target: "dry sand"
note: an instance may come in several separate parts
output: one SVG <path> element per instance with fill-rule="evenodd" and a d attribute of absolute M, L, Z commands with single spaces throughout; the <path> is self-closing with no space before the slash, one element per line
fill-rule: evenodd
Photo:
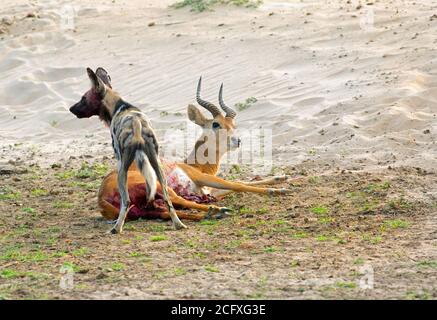
<path fill-rule="evenodd" d="M 216 102 L 220 82 L 225 82 L 225 99 L 230 106 L 254 96 L 258 101 L 237 115 L 238 126 L 242 129 L 272 128 L 274 166 L 296 175 L 304 171 L 320 175 L 337 172 L 327 179 L 335 190 L 344 181 L 336 175 L 343 170 L 357 172 L 381 172 L 391 168 L 414 167 L 418 176 L 410 178 L 393 194 L 414 198 L 422 209 L 412 212 L 411 233 L 421 229 L 420 223 L 428 221 L 421 234 L 416 233 L 406 253 L 400 243 L 395 244 L 408 265 L 412 253 L 421 257 L 413 261 L 430 261 L 435 271 L 435 208 L 437 192 L 435 182 L 437 122 L 437 1 L 373 1 L 367 5 L 365 1 L 266 1 L 257 9 L 221 6 L 202 13 L 191 12 L 186 8 L 176 10 L 167 8 L 173 1 L 121 1 L 101 0 L 92 5 L 87 1 L 33 1 L 13 0 L 2 4 L 0 14 L 0 167 L 15 165 L 21 170 L 31 163 L 47 168 L 54 164 L 76 168 L 82 160 L 99 161 L 112 157 L 109 132 L 97 119 L 78 120 L 67 110 L 90 87 L 84 68 L 102 66 L 110 72 L 115 89 L 128 101 L 141 107 L 151 119 L 155 128 L 184 128 L 186 121 L 186 106 L 193 101 L 198 76 L 204 76 L 203 97 Z M 424 294 L 436 298 L 435 273 L 420 276 L 410 264 L 416 281 L 400 276 L 369 294 L 360 293 L 362 297 L 404 298 Z M 258 270 L 256 282 L 249 274 L 250 282 L 245 288 L 237 272 L 229 278 L 231 288 L 241 286 L 244 294 L 218 289 L 209 294 L 210 287 L 189 296 L 187 289 L 161 295 L 155 291 L 142 297 L 251 297 L 264 273 Z M 382 249 L 366 248 L 362 256 L 370 257 L 375 265 L 390 265 L 385 274 L 390 275 L 396 267 L 388 245 Z M 95 188 L 87 189 L 86 210 L 74 218 L 96 221 Z M 30 202 L 1 204 L 3 213 L 19 206 L 49 206 L 57 198 L 56 193 L 39 205 L 28 189 Z M 53 293 L 48 297 L 107 297 L 102 288 L 91 287 L 84 293 Z M 381 183 L 402 178 L 404 170 L 386 173 L 362 183 Z M 357 292 L 328 294 L 316 286 L 316 290 L 301 297 L 357 297 Z M 75 9 L 74 30 L 60 28 L 70 4 Z M 299 287 L 307 287 L 301 283 L 290 292 L 263 292 L 265 297 L 299 297 Z M 276 261 L 302 259 L 305 270 L 311 267 L 311 258 L 296 257 L 287 249 Z M 388 214 L 377 210 L 375 224 L 363 225 L 373 232 Z M 14 179 L 14 168 L 11 175 L 4 179 L 4 185 L 22 188 L 24 183 Z M 92 240 L 71 236 L 78 245 L 92 246 Z M 163 138 L 162 143 L 178 148 L 181 140 Z M 4 232 L 22 224 L 9 221 L 2 224 Z M 36 181 L 46 188 L 58 185 L 50 179 Z M 302 253 L 315 242 L 298 243 Z M 27 297 L 10 289 L 4 296 Z M 107 226 L 99 224 L 94 233 L 101 234 Z M 43 282 L 42 289 L 30 296 L 40 297 L 47 283 Z M 309 183 L 302 194 L 314 194 Z M 350 262 L 361 257 L 358 253 L 345 259 Z M 318 203 L 303 204 L 306 212 Z M 73 189 L 58 186 L 64 192 L 77 192 Z M 51 176 L 50 168 L 39 173 Z M 279 271 L 275 282 L 285 275 Z M 397 241 L 394 235 L 385 241 Z M 308 279 L 303 271 L 298 277 Z M 323 274 L 330 277 L 329 267 Z M 164 260 L 175 254 L 172 250 Z M 92 270 L 93 277 L 101 271 Z M 374 24 L 369 23 L 373 12 Z M 51 281 L 52 289 L 58 285 Z"/>
<path fill-rule="evenodd" d="M 94 6 L 85 1 L 15 1 L 7 3 L 1 10 L 3 35 L 0 44 L 0 135 L 3 150 L 1 158 L 16 160 L 22 150 L 11 150 L 8 145 L 20 143 L 20 148 L 32 147 L 43 159 L 39 163 L 47 162 L 47 153 L 53 159 L 92 151 L 111 155 L 111 148 L 88 149 L 99 142 L 109 142 L 109 133 L 97 119 L 78 120 L 68 112 L 68 107 L 78 100 L 90 84 L 83 68 L 103 66 L 110 71 L 115 87 L 123 97 L 145 109 L 157 129 L 182 126 L 186 119 L 186 105 L 193 102 L 196 83 L 200 74 L 204 77 L 204 96 L 215 102 L 220 83 L 225 82 L 225 98 L 230 106 L 253 96 L 259 100 L 251 107 L 238 114 L 238 126 L 243 129 L 263 127 L 273 129 L 273 147 L 275 164 L 296 164 L 306 161 L 354 169 L 368 169 L 382 166 L 411 165 L 434 170 L 436 156 L 437 108 L 436 33 L 435 2 L 393 1 L 376 1 L 373 5 L 357 8 L 358 1 L 303 1 L 273 2 L 267 1 L 258 9 L 220 7 L 211 12 L 193 13 L 186 9 L 175 10 L 167 8 L 172 1 L 100 1 Z M 75 30 L 63 30 L 60 26 L 63 11 L 68 11 L 68 5 L 73 3 Z M 374 10 L 374 26 L 366 27 L 362 22 L 369 9 Z M 31 12 L 36 18 L 25 18 Z"/>

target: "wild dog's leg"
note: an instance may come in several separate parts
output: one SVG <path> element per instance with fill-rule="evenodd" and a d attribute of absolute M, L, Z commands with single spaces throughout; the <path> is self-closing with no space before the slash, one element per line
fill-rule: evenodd
<path fill-rule="evenodd" d="M 155 158 L 154 161 L 151 161 L 152 167 L 154 167 L 158 180 L 162 187 L 163 198 L 170 215 L 171 218 L 173 222 L 175 229 L 178 229 L 187 228 L 180 220 L 177 215 L 175 211 L 169 196 L 167 189 L 168 189 L 166 180 L 162 171 L 160 163 L 159 163 L 157 158 Z"/>
<path fill-rule="evenodd" d="M 127 171 L 130 165 L 133 160 L 133 155 L 132 157 L 127 154 L 119 163 L 118 178 L 118 187 L 121 201 L 120 208 L 120 212 L 116 223 L 112 229 L 111 228 L 111 233 L 115 234 L 116 233 L 121 233 L 128 211 L 130 205 L 130 201 L 128 192 L 127 177 Z"/>
<path fill-rule="evenodd" d="M 149 158 L 150 163 L 156 174 L 158 181 L 161 186 L 163 197 L 163 199 L 169 213 L 173 223 L 173 226 L 177 229 L 187 228 L 180 220 L 177 215 L 170 199 L 167 189 L 168 189 L 167 184 L 165 177 L 161 168 L 161 164 L 158 158 L 157 148 L 155 149 L 152 148 L 152 144 L 146 142 L 146 146 L 147 154 L 150 155 Z"/>

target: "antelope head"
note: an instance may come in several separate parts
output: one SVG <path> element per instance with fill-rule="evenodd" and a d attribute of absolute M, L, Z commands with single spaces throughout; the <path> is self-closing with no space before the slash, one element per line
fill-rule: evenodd
<path fill-rule="evenodd" d="M 201 161 L 201 158 L 208 158 L 207 162 L 211 164 L 218 164 L 219 160 L 226 152 L 238 149 L 241 144 L 241 139 L 235 135 L 235 120 L 236 112 L 225 104 L 223 100 L 223 83 L 219 91 L 219 104 L 224 113 L 213 103 L 201 99 L 200 95 L 202 78 L 200 77 L 197 88 L 196 97 L 198 104 L 210 112 L 213 118 L 206 118 L 198 108 L 191 104 L 188 107 L 188 118 L 203 129 L 202 135 L 196 143 L 195 150 L 196 162 Z M 210 150 L 215 150 L 214 154 L 211 154 Z M 210 162 L 215 159 L 215 162 Z"/>

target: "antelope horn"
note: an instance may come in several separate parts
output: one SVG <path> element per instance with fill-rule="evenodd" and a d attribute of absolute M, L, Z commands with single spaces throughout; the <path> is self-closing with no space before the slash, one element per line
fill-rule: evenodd
<path fill-rule="evenodd" d="M 220 87 L 219 94 L 219 100 L 220 106 L 225 112 L 226 113 L 226 117 L 233 118 L 235 118 L 236 114 L 235 110 L 227 106 L 226 105 L 223 100 L 222 93 L 223 95 L 223 82 Z"/>
<path fill-rule="evenodd" d="M 201 99 L 200 97 L 201 83 L 202 77 L 200 77 L 199 80 L 197 88 L 196 99 L 199 105 L 200 105 L 209 111 L 215 117 L 221 113 L 218 107 L 211 103 Z"/>

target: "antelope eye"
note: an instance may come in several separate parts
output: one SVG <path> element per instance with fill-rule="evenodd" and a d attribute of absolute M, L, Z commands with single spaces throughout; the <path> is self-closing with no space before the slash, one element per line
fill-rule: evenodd
<path fill-rule="evenodd" d="M 212 124 L 212 128 L 215 129 L 216 129 L 220 128 L 220 124 L 216 122 L 213 122 Z"/>

